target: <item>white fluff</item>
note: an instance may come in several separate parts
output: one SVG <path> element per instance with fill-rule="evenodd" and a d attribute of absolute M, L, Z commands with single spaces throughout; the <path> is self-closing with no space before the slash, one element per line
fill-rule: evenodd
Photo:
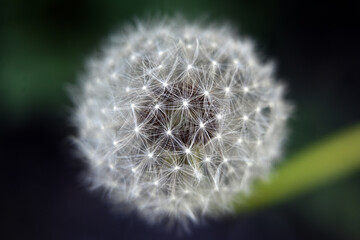
<path fill-rule="evenodd" d="M 134 209 L 148 221 L 152 223 L 168 218 L 185 222 L 190 219 L 196 222 L 202 215 L 217 216 L 225 212 L 231 212 L 231 202 L 236 194 L 248 191 L 253 178 L 265 178 L 275 160 L 279 158 L 285 133 L 285 122 L 288 117 L 290 108 L 283 98 L 283 85 L 274 80 L 272 64 L 262 62 L 255 53 L 251 41 L 240 38 L 227 26 L 206 26 L 177 19 L 149 24 L 140 24 L 112 37 L 110 42 L 104 45 L 102 53 L 90 59 L 86 73 L 82 78 L 80 91 L 76 96 L 77 108 L 75 114 L 75 122 L 78 129 L 78 143 L 89 167 L 89 179 L 93 187 L 106 189 L 112 202 Z"/>

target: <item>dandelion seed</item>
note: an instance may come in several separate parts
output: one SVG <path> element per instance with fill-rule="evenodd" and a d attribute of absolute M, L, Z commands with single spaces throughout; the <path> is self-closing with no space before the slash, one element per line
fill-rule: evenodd
<path fill-rule="evenodd" d="M 128 30 L 125 34 L 115 35 L 114 40 L 104 46 L 100 54 L 91 59 L 81 82 L 81 94 L 76 96 L 77 110 L 74 117 L 78 131 L 77 140 L 79 148 L 87 158 L 91 186 L 111 190 L 109 197 L 115 204 L 125 205 L 127 209 L 135 210 L 146 220 L 153 223 L 169 218 L 186 225 L 191 221 L 197 222 L 203 215 L 218 216 L 230 210 L 235 197 L 250 188 L 253 180 L 262 178 L 268 174 L 271 166 L 280 155 L 286 131 L 286 124 L 291 108 L 283 96 L 284 86 L 275 79 L 272 66 L 260 59 L 244 37 L 237 37 L 228 27 L 214 26 L 210 27 L 177 19 L 156 23 L 139 25 Z"/>

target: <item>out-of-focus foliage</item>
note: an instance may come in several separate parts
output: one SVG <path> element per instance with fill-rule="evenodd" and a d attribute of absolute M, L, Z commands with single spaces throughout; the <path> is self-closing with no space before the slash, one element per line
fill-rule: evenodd
<path fill-rule="evenodd" d="M 187 0 L 179 1 L 157 0 L 149 1 L 75 0 L 3 0 L 0 9 L 0 119 L 15 124 L 21 124 L 39 116 L 49 116 L 67 124 L 63 119 L 68 119 L 67 109 L 71 106 L 65 90 L 66 85 L 75 82 L 78 75 L 82 72 L 84 60 L 90 55 L 95 53 L 100 43 L 115 29 L 137 17 L 149 15 L 181 13 L 190 18 L 209 16 L 209 20 L 229 20 L 240 31 L 256 40 L 257 44 L 267 57 L 275 59 L 278 64 L 278 75 L 289 87 L 288 97 L 297 105 L 290 127 L 290 136 L 286 148 L 288 154 L 292 154 L 336 130 L 359 121 L 357 75 L 358 55 L 358 39 L 353 31 L 357 25 L 357 14 L 346 11 L 346 16 L 339 17 L 339 7 L 347 3 L 329 2 L 325 4 L 314 2 L 310 5 L 302 2 L 273 0 L 260 3 L 256 1 L 217 0 Z M 341 182 L 332 181 L 287 203 L 292 210 L 309 221 L 329 232 L 341 232 L 355 239 L 360 237 L 358 225 L 360 208 L 359 185 L 359 170 Z M 316 169 L 309 169 L 314 173 L 332 173 L 337 165 L 328 164 L 324 159 L 317 159 Z M 302 164 L 298 157 L 292 157 L 279 166 L 279 174 L 293 165 L 289 165 L 293 160 L 296 167 Z M 348 147 L 356 147 L 360 143 L 351 141 Z M 297 178 L 307 169 L 298 169 Z M 260 187 L 258 191 L 266 193 L 266 186 Z M 305 185 L 312 186 L 304 176 Z M 337 148 L 340 154 L 346 150 Z"/>

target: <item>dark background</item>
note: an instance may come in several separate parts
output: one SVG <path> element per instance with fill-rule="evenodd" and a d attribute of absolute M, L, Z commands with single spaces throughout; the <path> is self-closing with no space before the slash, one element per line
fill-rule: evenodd
<path fill-rule="evenodd" d="M 84 60 L 95 51 L 106 37 L 124 23 L 131 21 L 136 17 L 170 15 L 179 12 L 192 19 L 208 16 L 209 21 L 230 21 L 241 33 L 253 38 L 264 55 L 278 62 L 278 77 L 288 83 L 288 99 L 295 103 L 296 110 L 290 122 L 291 132 L 287 146 L 287 156 L 337 131 L 360 121 L 359 99 L 360 75 L 359 24 L 360 8 L 342 1 L 320 3 L 299 1 L 244 1 L 186 0 L 175 2 L 165 1 L 90 1 L 82 0 L 33 1 L 9 0 L 0 2 L 0 140 L 1 152 L 0 157 L 2 186 L 1 199 L 2 239 L 168 239 L 177 237 L 176 231 L 163 231 L 162 226 L 150 227 L 134 216 L 125 216 L 111 212 L 100 194 L 89 193 L 81 183 L 79 174 L 84 169 L 68 139 L 75 132 L 69 123 L 71 104 L 65 90 L 66 85 L 74 82 L 83 69 Z M 360 177 L 359 170 L 349 176 L 334 180 L 303 195 L 272 207 L 218 221 L 208 220 L 204 226 L 194 226 L 190 235 L 186 235 L 182 238 L 200 239 L 360 239 Z"/>

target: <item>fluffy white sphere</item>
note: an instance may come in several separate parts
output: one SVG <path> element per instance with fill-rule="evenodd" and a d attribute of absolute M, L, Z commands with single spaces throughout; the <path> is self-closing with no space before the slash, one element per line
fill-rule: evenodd
<path fill-rule="evenodd" d="M 151 223 L 166 218 L 181 220 L 198 220 L 203 214 L 215 216 L 231 210 L 231 202 L 236 194 L 247 191 L 252 179 L 266 176 L 274 161 L 278 158 L 285 133 L 285 124 L 290 108 L 283 98 L 283 85 L 274 80 L 272 65 L 261 61 L 255 53 L 251 41 L 242 39 L 226 26 L 207 26 L 177 20 L 144 25 L 140 24 L 112 37 L 99 55 L 90 59 L 86 73 L 82 78 L 81 89 L 75 97 L 77 101 L 75 120 L 78 131 L 78 143 L 89 167 L 89 179 L 93 186 L 107 189 L 111 200 L 118 204 L 124 204 L 130 209 L 134 209 Z"/>

